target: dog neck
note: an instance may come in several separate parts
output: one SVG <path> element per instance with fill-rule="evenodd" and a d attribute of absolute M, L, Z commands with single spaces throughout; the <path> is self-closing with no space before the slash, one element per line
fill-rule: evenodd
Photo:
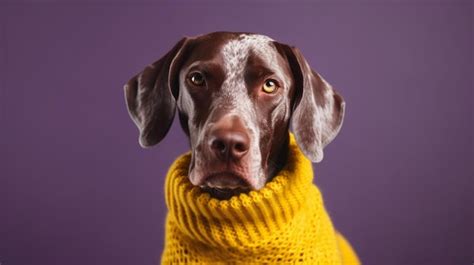
<path fill-rule="evenodd" d="M 183 155 L 175 161 L 169 171 L 166 181 L 166 201 L 169 211 L 167 222 L 165 249 L 162 258 L 163 263 L 198 262 L 253 262 L 257 261 L 274 263 L 280 261 L 309 262 L 318 261 L 334 264 L 341 263 L 340 251 L 337 245 L 336 234 L 325 210 L 321 195 L 317 187 L 312 183 L 313 177 L 312 164 L 301 152 L 291 136 L 287 162 L 284 168 L 261 190 L 235 196 L 227 200 L 217 200 L 191 184 L 186 176 L 191 154 Z"/>
<path fill-rule="evenodd" d="M 274 154 L 274 156 L 269 155 L 268 167 L 269 167 L 268 173 L 269 175 L 268 182 L 272 180 L 288 163 L 288 157 L 290 150 L 289 148 L 290 144 L 290 134 L 286 133 L 282 135 L 284 136 L 279 136 L 271 142 L 275 142 L 277 144 L 270 148 L 276 150 L 270 150 L 269 154 Z M 292 140 L 293 139 L 294 135 L 291 135 Z"/>

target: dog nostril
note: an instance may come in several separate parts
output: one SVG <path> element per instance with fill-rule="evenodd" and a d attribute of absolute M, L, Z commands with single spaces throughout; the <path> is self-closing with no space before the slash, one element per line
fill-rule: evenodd
<path fill-rule="evenodd" d="M 242 143 L 236 143 L 234 147 L 234 150 L 240 153 L 242 152 L 246 152 L 247 150 L 246 146 Z"/>
<path fill-rule="evenodd" d="M 216 151 L 222 153 L 226 152 L 227 147 L 225 143 L 222 141 L 218 139 L 216 139 L 212 141 L 211 148 Z"/>
<path fill-rule="evenodd" d="M 232 144 L 229 151 L 230 151 L 232 156 L 239 159 L 243 157 L 247 152 L 249 149 L 249 143 L 247 137 L 246 137 L 243 135 L 234 135 L 234 136 L 232 140 Z"/>

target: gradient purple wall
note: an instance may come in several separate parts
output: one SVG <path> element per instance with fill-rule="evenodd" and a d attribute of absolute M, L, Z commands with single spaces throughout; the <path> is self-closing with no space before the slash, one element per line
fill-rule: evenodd
<path fill-rule="evenodd" d="M 58 264 L 154 264 L 159 258 L 163 245 L 165 209 L 163 190 L 164 175 L 173 158 L 188 149 L 185 138 L 176 122 L 166 139 L 155 148 L 144 151 L 137 143 L 138 132 L 128 115 L 124 101 L 122 86 L 133 75 L 165 53 L 181 36 L 200 34 L 218 30 L 258 32 L 299 47 L 313 66 L 342 93 L 347 103 L 347 114 L 341 133 L 326 150 L 325 160 L 315 166 L 316 181 L 323 191 L 327 207 L 337 228 L 350 239 L 365 264 L 470 264 L 474 262 L 473 199 L 473 82 L 473 1 L 358 1 L 272 2 L 264 1 L 233 3 L 229 1 L 147 3 L 138 1 L 84 1 L 0 0 L 0 104 L 1 116 L 0 145 L 0 265 Z"/>

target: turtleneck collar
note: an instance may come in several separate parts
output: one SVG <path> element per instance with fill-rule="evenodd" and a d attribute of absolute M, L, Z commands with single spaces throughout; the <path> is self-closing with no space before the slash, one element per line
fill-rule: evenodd
<path fill-rule="evenodd" d="M 291 223 L 295 223 L 295 217 L 307 208 L 308 203 L 323 207 L 321 196 L 318 189 L 312 184 L 313 174 L 311 162 L 304 156 L 298 147 L 292 134 L 290 139 L 288 159 L 285 167 L 269 182 L 260 190 L 234 196 L 227 200 L 220 200 L 213 198 L 198 187 L 192 185 L 188 179 L 188 169 L 191 157 L 190 153 L 183 155 L 176 160 L 169 170 L 165 186 L 166 202 L 169 212 L 169 216 L 176 224 L 180 231 L 190 239 L 198 241 L 209 246 L 238 248 L 245 246 L 260 245 L 264 242 L 268 241 Z M 312 196 L 309 203 L 307 197 Z"/>

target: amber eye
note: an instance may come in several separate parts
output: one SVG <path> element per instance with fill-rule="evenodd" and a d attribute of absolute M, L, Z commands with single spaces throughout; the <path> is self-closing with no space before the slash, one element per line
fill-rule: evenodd
<path fill-rule="evenodd" d="M 266 93 L 272 93 L 276 91 L 277 87 L 277 82 L 275 80 L 271 79 L 267 79 L 264 84 L 263 83 L 262 90 Z"/>
<path fill-rule="evenodd" d="M 203 86 L 205 83 L 204 76 L 201 74 L 197 72 L 195 72 L 190 75 L 189 79 L 193 85 L 198 86 Z"/>

